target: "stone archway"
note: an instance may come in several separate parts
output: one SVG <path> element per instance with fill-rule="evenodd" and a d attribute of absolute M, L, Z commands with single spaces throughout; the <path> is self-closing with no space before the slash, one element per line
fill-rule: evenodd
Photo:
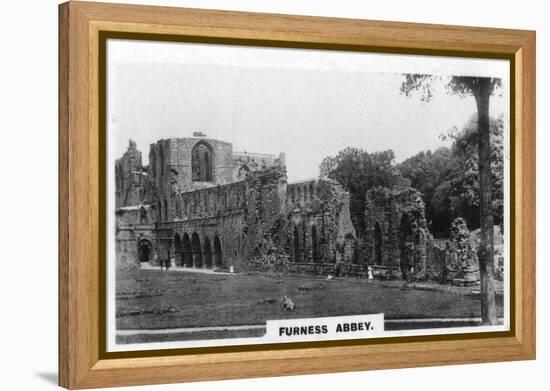
<path fill-rule="evenodd" d="M 217 234 L 214 239 L 213 253 L 214 265 L 217 267 L 221 267 L 223 264 L 223 258 L 221 242 Z"/>
<path fill-rule="evenodd" d="M 205 267 L 209 269 L 212 268 L 212 253 L 210 241 L 207 235 L 204 237 L 203 252 L 203 258 L 205 266 Z"/>
<path fill-rule="evenodd" d="M 193 261 L 191 243 L 189 237 L 190 236 L 186 233 L 185 232 L 182 238 L 182 257 L 183 265 L 186 267 L 193 267 Z"/>
<path fill-rule="evenodd" d="M 193 258 L 193 267 L 198 268 L 202 268 L 203 264 L 202 250 L 200 241 L 199 236 L 195 231 L 192 235 L 191 240 L 191 246 Z"/>
<path fill-rule="evenodd" d="M 174 254 L 176 266 L 183 266 L 184 261 L 183 258 L 183 247 L 181 239 L 178 233 L 174 237 Z"/>
<path fill-rule="evenodd" d="M 149 262 L 151 258 L 152 246 L 149 240 L 145 239 L 143 239 L 139 241 L 138 246 L 138 260 L 140 263 Z"/>

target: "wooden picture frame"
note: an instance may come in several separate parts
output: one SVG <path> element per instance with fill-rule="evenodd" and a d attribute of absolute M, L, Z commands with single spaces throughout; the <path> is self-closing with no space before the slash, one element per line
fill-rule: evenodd
<path fill-rule="evenodd" d="M 59 5 L 59 372 L 59 385 L 70 389 L 321 373 L 531 359 L 535 357 L 535 32 L 531 31 L 282 15 L 81 2 L 71 2 Z M 147 353 L 106 353 L 101 343 L 105 341 L 104 314 L 105 271 L 101 261 L 105 256 L 105 239 L 101 232 L 106 223 L 103 212 L 105 205 L 105 137 L 101 137 L 100 119 L 106 104 L 99 99 L 102 73 L 101 62 L 104 51 L 102 36 L 105 32 L 120 34 L 139 34 L 150 39 L 173 40 L 191 36 L 204 42 L 236 41 L 248 44 L 287 47 L 309 47 L 393 53 L 460 56 L 510 59 L 512 66 L 511 110 L 510 114 L 513 151 L 512 177 L 512 262 L 511 279 L 513 287 L 511 299 L 512 319 L 510 332 L 448 336 L 409 337 L 361 342 L 353 341 L 205 349 L 192 349 L 188 352 L 151 351 Z"/>

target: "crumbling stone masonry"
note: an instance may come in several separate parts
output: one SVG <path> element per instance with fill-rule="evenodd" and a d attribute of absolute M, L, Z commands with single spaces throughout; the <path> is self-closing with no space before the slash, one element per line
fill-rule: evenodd
<path fill-rule="evenodd" d="M 478 258 L 476 252 L 477 248 L 473 244 L 470 237 L 470 232 L 464 219 L 458 216 L 451 224 L 450 231 L 451 236 L 444 253 L 446 254 L 445 263 L 446 267 L 445 274 L 446 279 L 456 285 L 470 285 L 478 282 L 480 278 Z"/>
<path fill-rule="evenodd" d="M 183 138 L 160 140 L 150 146 L 148 166 L 143 166 L 141 156 L 135 143 L 131 140 L 127 151 L 115 164 L 116 204 L 116 259 L 119 266 L 134 267 L 144 263 L 159 265 L 160 261 L 170 260 L 173 266 L 201 268 L 228 268 L 245 269 L 265 254 L 265 244 L 275 247 L 291 270 L 326 272 L 349 269 L 355 261 L 355 233 L 349 215 L 349 195 L 336 182 L 313 180 L 291 184 L 287 183 L 284 154 L 273 155 L 232 152 L 232 144 L 196 134 L 191 138 Z"/>
<path fill-rule="evenodd" d="M 367 191 L 366 199 L 365 221 L 366 225 L 365 246 L 365 263 L 373 269 L 375 275 L 381 275 L 387 277 L 399 277 L 417 279 L 422 279 L 428 277 L 429 267 L 427 253 L 433 239 L 427 228 L 424 203 L 420 192 L 409 187 L 394 189 L 378 188 Z"/>
<path fill-rule="evenodd" d="M 356 262 L 355 252 L 356 242 L 356 233 L 350 218 L 349 205 L 349 194 L 343 190 L 341 186 L 333 181 L 320 179 L 289 184 L 287 188 L 287 199 L 284 210 L 285 222 L 283 229 L 286 239 L 283 243 L 293 262 L 288 265 L 291 271 L 325 274 L 329 273 L 356 274 L 353 270 L 353 266 Z"/>

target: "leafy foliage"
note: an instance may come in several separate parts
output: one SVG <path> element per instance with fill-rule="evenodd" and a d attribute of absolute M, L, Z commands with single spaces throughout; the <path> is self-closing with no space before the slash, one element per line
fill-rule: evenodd
<path fill-rule="evenodd" d="M 280 246 L 275 243 L 272 237 L 268 236 L 263 238 L 261 242 L 257 247 L 254 256 L 247 260 L 247 270 L 258 271 L 281 272 L 285 272 L 286 270 L 289 259 L 288 253 Z"/>
<path fill-rule="evenodd" d="M 477 264 L 477 259 L 476 250 L 472 244 L 470 238 L 470 232 L 464 219 L 458 217 L 452 221 L 450 230 L 452 247 L 456 252 L 460 266 L 465 267 L 471 266 Z"/>
<path fill-rule="evenodd" d="M 422 193 L 426 207 L 426 215 L 428 222 L 431 222 L 431 229 L 437 233 L 445 232 L 449 225 L 449 218 L 447 217 L 451 206 L 445 204 L 446 194 L 452 190 L 453 184 L 446 178 L 450 178 L 452 173 L 458 170 L 457 163 L 453 158 L 451 149 L 443 147 L 433 151 L 423 151 L 401 163 L 397 166 L 403 177 L 407 178 L 411 181 L 411 186 Z"/>
<path fill-rule="evenodd" d="M 404 181 L 395 165 L 395 156 L 393 151 L 389 150 L 371 153 L 357 148 L 348 147 L 342 150 L 335 156 L 326 157 L 322 162 L 320 166 L 320 177 L 327 178 L 335 180 L 343 186 L 350 194 L 350 212 L 352 221 L 359 236 L 363 236 L 364 228 L 365 195 L 368 190 L 377 187 L 386 187 L 391 188 Z"/>
<path fill-rule="evenodd" d="M 422 151 L 399 164 L 395 164 L 393 150 L 370 153 L 360 149 L 348 147 L 341 151 L 335 156 L 326 157 L 322 162 L 320 168 L 321 177 L 333 179 L 339 182 L 350 194 L 350 209 L 352 221 L 360 237 L 364 231 L 364 216 L 365 204 L 364 195 L 366 191 L 378 187 L 392 188 L 398 185 L 409 185 L 421 192 L 426 206 L 426 217 L 430 225 L 430 230 L 437 236 L 448 236 L 451 222 L 458 217 L 465 218 L 469 226 L 475 229 L 480 227 L 479 208 L 479 182 L 477 116 L 474 114 L 461 130 L 455 128 L 442 137 L 453 139 L 452 147 L 442 147 L 434 151 Z M 503 172 L 504 168 L 503 151 L 503 118 L 490 119 L 491 143 L 491 168 L 493 184 L 493 211 L 496 224 L 502 224 L 503 216 Z"/>
<path fill-rule="evenodd" d="M 473 115 L 466 125 L 459 132 L 454 130 L 446 136 L 454 140 L 451 148 L 442 147 L 433 152 L 429 151 L 423 151 L 397 165 L 403 177 L 409 179 L 412 186 L 423 194 L 426 205 L 426 216 L 431 225 L 431 229 L 436 236 L 447 236 L 449 226 L 455 218 L 461 216 L 465 218 L 470 226 L 474 228 L 480 227 L 479 210 L 479 173 L 477 116 Z M 493 185 L 493 212 L 496 224 L 502 224 L 503 214 L 503 172 L 504 168 L 503 143 L 503 117 L 490 120 L 491 144 L 491 173 Z"/>
<path fill-rule="evenodd" d="M 432 85 L 439 80 L 444 82 L 447 93 L 463 97 L 471 95 L 475 97 L 476 101 L 484 94 L 490 95 L 501 92 L 502 82 L 500 78 L 490 78 L 462 76 L 442 77 L 433 75 L 419 74 L 404 74 L 404 80 L 400 88 L 400 92 L 409 98 L 414 93 L 419 93 L 421 101 L 427 103 L 431 101 L 433 97 L 433 90 Z"/>
<path fill-rule="evenodd" d="M 494 237 L 492 233 L 494 225 L 493 207 L 494 208 L 492 184 L 493 180 L 491 169 L 491 137 L 489 111 L 490 97 L 501 89 L 502 82 L 499 78 L 462 76 L 452 76 L 446 83 L 447 92 L 462 97 L 469 95 L 474 97 L 477 108 L 477 114 L 478 160 L 478 172 L 480 180 L 479 190 L 482 194 L 479 219 L 481 231 L 481 237 L 479 249 L 479 258 L 481 273 L 481 308 L 483 324 L 496 324 L 495 284 L 492 271 L 493 267 Z M 422 91 L 421 99 L 426 102 L 431 99 L 432 89 L 432 82 L 440 77 L 410 74 L 406 76 L 401 88 L 401 92 L 408 96 L 414 91 Z M 467 168 L 470 173 L 474 170 L 471 163 Z"/>

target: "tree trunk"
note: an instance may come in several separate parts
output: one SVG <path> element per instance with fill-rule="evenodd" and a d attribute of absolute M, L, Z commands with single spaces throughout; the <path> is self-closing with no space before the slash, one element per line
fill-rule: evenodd
<path fill-rule="evenodd" d="M 492 202 L 492 191 L 490 143 L 489 101 L 491 94 L 491 78 L 479 78 L 479 94 L 475 95 L 476 99 L 478 115 L 478 138 L 480 202 L 480 224 L 481 228 L 479 249 L 478 251 L 481 285 L 480 289 L 481 293 L 481 307 L 482 323 L 486 325 L 493 325 L 497 323 L 495 296 L 494 271 L 494 242 Z"/>

